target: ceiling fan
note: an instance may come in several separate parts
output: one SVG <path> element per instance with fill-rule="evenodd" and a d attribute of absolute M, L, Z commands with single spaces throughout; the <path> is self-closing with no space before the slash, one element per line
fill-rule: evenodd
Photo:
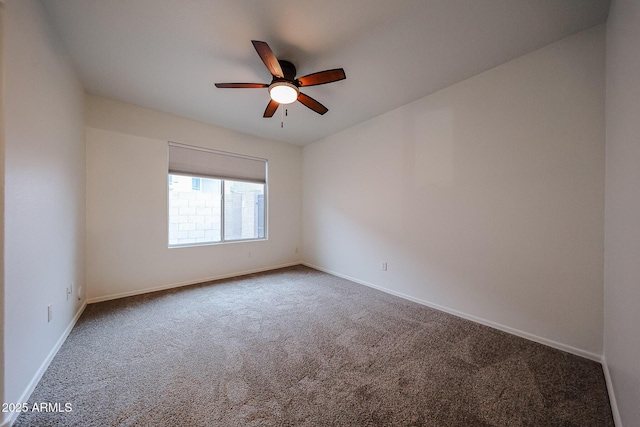
<path fill-rule="evenodd" d="M 326 107 L 314 99 L 300 92 L 298 88 L 320 85 L 346 79 L 345 71 L 341 68 L 317 72 L 296 79 L 296 67 L 291 63 L 284 60 L 278 60 L 266 42 L 252 40 L 252 44 L 273 78 L 270 84 L 256 83 L 216 83 L 215 86 L 219 88 L 268 88 L 271 98 L 265 110 L 263 117 L 268 118 L 272 117 L 280 104 L 289 104 L 298 101 L 315 112 L 322 115 L 329 111 Z"/>

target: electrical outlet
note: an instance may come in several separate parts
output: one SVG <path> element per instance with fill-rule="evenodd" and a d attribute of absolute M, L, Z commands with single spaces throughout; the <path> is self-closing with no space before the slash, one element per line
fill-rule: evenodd
<path fill-rule="evenodd" d="M 387 262 L 382 262 L 381 265 L 381 270 L 383 271 L 387 271 Z"/>
<path fill-rule="evenodd" d="M 73 292 L 73 282 L 71 282 L 70 286 L 66 288 L 66 298 L 68 302 Z"/>
<path fill-rule="evenodd" d="M 52 306 L 51 304 L 47 306 L 47 321 L 50 322 L 53 320 L 53 313 Z"/>
<path fill-rule="evenodd" d="M 82 298 L 82 293 L 83 289 L 82 286 L 79 286 L 77 289 L 77 299 L 79 302 Z"/>

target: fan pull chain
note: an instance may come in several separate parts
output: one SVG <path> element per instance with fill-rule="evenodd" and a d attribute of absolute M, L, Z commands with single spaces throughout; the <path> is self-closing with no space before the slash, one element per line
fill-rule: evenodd
<path fill-rule="evenodd" d="M 285 127 L 284 126 L 284 117 L 287 116 L 288 116 L 288 109 L 283 108 L 281 112 L 281 128 Z"/>

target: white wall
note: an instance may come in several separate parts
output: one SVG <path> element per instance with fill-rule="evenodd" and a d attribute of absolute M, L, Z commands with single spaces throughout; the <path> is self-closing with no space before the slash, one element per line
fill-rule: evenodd
<path fill-rule="evenodd" d="M 613 0 L 607 25 L 606 170 L 605 251 L 605 283 L 604 352 L 621 420 L 625 426 L 637 426 L 640 418 L 640 189 L 640 4 L 637 0 Z"/>
<path fill-rule="evenodd" d="M 84 91 L 56 37 L 49 28 L 38 1 L 14 0 L 5 3 L 5 129 L 6 151 L 4 208 L 5 212 L 4 247 L 5 254 L 4 335 L 5 355 L 4 402 L 23 402 L 48 359 L 83 305 L 74 295 L 68 302 L 65 289 L 73 282 L 76 287 L 84 285 L 85 199 L 84 99 Z M 54 316 L 53 322 L 47 323 L 47 307 L 53 304 Z"/>
<path fill-rule="evenodd" d="M 87 96 L 87 265 L 88 298 L 93 301 L 143 292 L 148 290 L 299 263 L 300 255 L 297 251 L 301 244 L 301 147 L 255 137 L 96 96 Z M 168 249 L 167 190 L 167 141 L 179 142 L 268 159 L 268 240 Z"/>
<path fill-rule="evenodd" d="M 3 339 L 0 340 L 0 401 L 5 403 L 4 394 L 4 361 L 5 357 L 4 350 L 4 267 L 5 262 L 4 255 L 4 206 L 4 186 L 5 145 L 4 102 L 4 67 L 5 62 L 4 49 L 4 2 L 0 0 L 0 242 L 3 242 L 0 246 L 0 328 Z"/>
<path fill-rule="evenodd" d="M 604 28 L 600 25 L 308 146 L 303 149 L 303 229 L 304 263 L 462 314 L 595 359 L 602 353 L 603 305 L 604 123 Z M 388 262 L 388 272 L 379 269 L 382 261 Z"/>

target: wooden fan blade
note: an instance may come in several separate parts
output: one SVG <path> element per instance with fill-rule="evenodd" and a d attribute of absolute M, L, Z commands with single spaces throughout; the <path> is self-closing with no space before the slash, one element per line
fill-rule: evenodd
<path fill-rule="evenodd" d="M 276 57 L 266 42 L 252 40 L 253 45 L 263 62 L 271 74 L 275 77 L 279 78 L 283 78 L 284 76 L 282 69 Z"/>
<path fill-rule="evenodd" d="M 300 92 L 297 100 L 307 107 L 321 115 L 325 114 L 328 110 L 326 107 L 314 99 Z"/>
<path fill-rule="evenodd" d="M 298 79 L 298 83 L 300 87 L 307 86 L 311 86 L 324 84 L 346 79 L 345 71 L 341 68 L 336 69 L 328 70 L 318 72 L 304 76 Z"/>
<path fill-rule="evenodd" d="M 216 88 L 265 88 L 269 86 L 270 85 L 258 83 L 215 83 Z"/>
<path fill-rule="evenodd" d="M 263 116 L 264 118 L 268 118 L 272 117 L 280 104 L 274 100 L 270 100 L 270 101 L 266 108 Z"/>

